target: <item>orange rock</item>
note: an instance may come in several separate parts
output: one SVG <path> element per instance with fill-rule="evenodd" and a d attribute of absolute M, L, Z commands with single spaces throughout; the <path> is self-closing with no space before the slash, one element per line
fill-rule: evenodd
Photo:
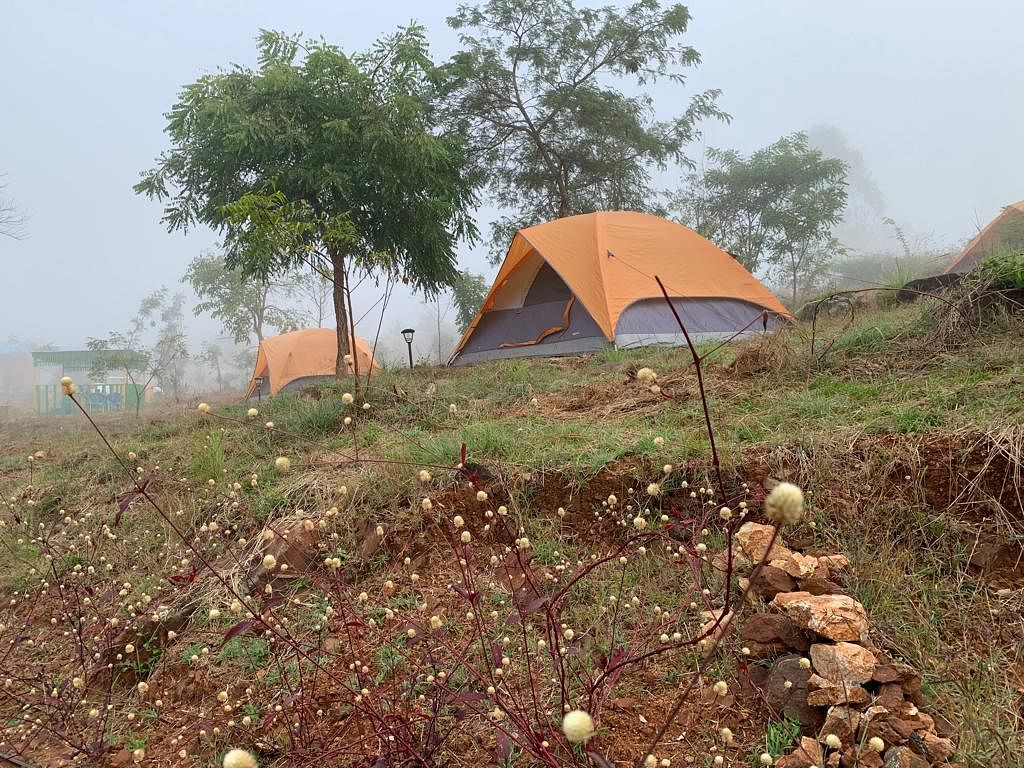
<path fill-rule="evenodd" d="M 863 606 L 851 597 L 844 595 L 812 595 L 807 592 L 794 592 L 777 594 L 772 602 L 781 608 L 800 626 L 827 638 L 837 641 L 856 641 L 866 637 L 868 628 L 867 616 Z"/>
<path fill-rule="evenodd" d="M 814 670 L 818 675 L 836 685 L 857 685 L 871 681 L 875 666 L 875 656 L 861 645 L 843 641 L 833 644 L 815 643 L 810 648 L 810 656 Z"/>
<path fill-rule="evenodd" d="M 746 522 L 735 532 L 735 542 L 749 561 L 756 564 L 764 558 L 774 532 L 773 526 L 759 524 L 752 522 Z M 782 544 L 781 537 L 777 537 L 774 544 L 772 545 L 769 559 L 782 559 L 794 554 Z"/>

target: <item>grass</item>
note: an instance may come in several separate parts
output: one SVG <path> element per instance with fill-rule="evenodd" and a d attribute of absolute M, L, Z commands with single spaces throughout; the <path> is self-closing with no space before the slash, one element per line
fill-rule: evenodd
<path fill-rule="evenodd" d="M 141 424 L 128 419 L 104 424 L 120 452 L 134 451 L 147 473 L 158 464 L 169 475 L 152 488 L 190 538 L 201 542 L 236 579 L 245 575 L 227 552 L 242 538 L 250 549 L 265 525 L 304 511 L 340 508 L 317 560 L 338 555 L 348 575 L 372 592 L 384 578 L 407 578 L 410 568 L 454 578 L 419 500 L 426 492 L 436 496 L 435 519 L 450 519 L 456 464 L 463 446 L 501 492 L 513 515 L 529 533 L 537 565 L 550 569 L 585 560 L 606 544 L 586 539 L 553 513 L 563 503 L 583 520 L 601 514 L 610 481 L 623 505 L 669 462 L 679 468 L 664 485 L 667 493 L 682 476 L 704 483 L 710 471 L 703 413 L 686 350 L 613 350 L 581 360 L 515 360 L 467 368 L 383 371 L 368 396 L 371 411 L 343 405 L 335 386 L 264 400 L 257 418 L 247 419 L 248 404 L 217 404 L 214 411 L 243 423 L 219 422 L 188 412 Z M 927 692 L 954 728 L 962 759 L 970 767 L 999 766 L 1021 749 L 1019 699 L 1008 671 L 1024 665 L 1013 623 L 994 620 L 992 589 L 968 568 L 976 529 L 953 510 L 933 507 L 921 495 L 929 477 L 903 481 L 903 469 L 931 436 L 981 432 L 1024 419 L 1024 358 L 1019 327 L 983 336 L 956 352 L 929 353 L 914 346 L 927 321 L 919 307 L 858 314 L 850 328 L 837 319 L 821 326 L 812 358 L 807 336 L 788 334 L 791 358 L 752 375 L 732 367 L 743 347 L 715 350 L 706 368 L 710 406 L 725 470 L 745 479 L 757 471 L 793 478 L 813 491 L 814 548 L 848 553 L 853 563 L 852 592 L 869 610 L 876 642 L 922 671 Z M 180 590 L 169 578 L 188 572 L 193 556 L 166 545 L 173 537 L 141 502 L 132 504 L 118 527 L 110 527 L 114 502 L 127 486 L 117 467 L 72 420 L 65 429 L 40 420 L 32 429 L 2 435 L 6 448 L 0 455 L 1 520 L 19 534 L 2 536 L 0 587 L 6 596 L 32 589 L 46 565 L 33 532 L 69 517 L 80 532 L 61 561 L 66 569 L 92 564 L 97 542 L 130 590 L 123 602 L 171 605 Z M 282 663 L 265 637 L 239 636 L 222 643 L 228 623 L 206 621 L 204 604 L 179 638 L 135 673 L 158 678 L 176 663 L 218 687 L 240 677 L 253 689 L 294 684 L 309 673 L 301 664 Z M 600 647 L 626 636 L 607 637 L 609 598 L 642 595 L 653 604 L 689 603 L 679 573 L 653 557 L 623 570 L 611 567 L 574 591 L 563 618 Z M 360 614 L 360 621 L 384 621 L 385 610 L 401 613 L 440 609 L 446 592 L 404 582 L 386 602 Z M 310 580 L 287 578 L 271 590 L 297 602 L 291 626 L 309 638 L 325 610 Z M 365 655 L 374 662 L 372 678 L 381 684 L 412 663 L 402 635 L 397 633 Z M 767 720 L 742 749 L 752 757 L 782 754 L 796 737 L 791 724 Z M 688 662 L 659 668 L 634 686 L 637 693 L 684 681 Z M 654 367 L 671 399 L 649 393 L 630 381 L 629 372 L 640 364 Z M 485 610 L 505 609 L 513 598 L 506 584 L 481 585 Z M 380 524 L 386 532 L 380 550 L 364 552 L 365 532 Z M 246 701 L 250 716 L 272 710 L 276 700 Z M 428 491 L 415 478 L 420 466 L 430 466 L 435 480 Z M 568 497 L 554 502 L 545 488 L 556 478 Z M 278 454 L 293 460 L 287 475 L 272 468 Z M 704 540 L 713 552 L 725 544 L 717 529 Z M 47 453 L 30 468 L 25 457 L 39 449 Z M 200 528 L 213 519 L 221 528 L 217 535 Z M 727 676 L 731 667 L 724 660 L 716 673 Z M 121 747 L 138 740 L 126 731 Z M 283 433 L 262 428 L 271 420 Z"/>

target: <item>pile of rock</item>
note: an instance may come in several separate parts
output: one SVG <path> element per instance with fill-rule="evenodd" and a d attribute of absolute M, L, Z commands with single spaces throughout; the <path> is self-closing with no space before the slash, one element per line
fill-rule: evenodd
<path fill-rule="evenodd" d="M 799 721 L 805 735 L 792 753 L 776 759 L 776 768 L 927 768 L 950 765 L 955 745 L 937 731 L 935 719 L 919 709 L 924 705 L 920 675 L 913 668 L 895 661 L 870 641 L 868 619 L 863 605 L 845 593 L 842 584 L 850 564 L 844 555 L 816 557 L 795 552 L 775 540 L 767 562 L 753 578 L 748 595 L 752 602 L 771 611 L 750 616 L 740 627 L 740 641 L 753 659 L 774 661 L 769 669 L 751 664 L 753 682 L 761 688 L 770 706 L 781 715 Z M 763 558 L 772 539 L 773 527 L 747 521 L 736 533 L 733 555 L 736 567 L 749 569 Z M 724 552 L 714 559 L 717 566 L 724 565 Z"/>

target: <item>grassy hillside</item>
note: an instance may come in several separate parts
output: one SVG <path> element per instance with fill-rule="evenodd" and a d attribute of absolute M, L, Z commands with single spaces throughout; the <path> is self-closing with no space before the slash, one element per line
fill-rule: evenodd
<path fill-rule="evenodd" d="M 211 401 L 209 414 L 190 404 L 160 416 L 101 420 L 111 451 L 82 416 L 1 425 L 0 676 L 3 680 L 1 753 L 21 755 L 35 765 L 81 764 L 215 765 L 230 746 L 251 749 L 264 764 L 399 764 L 395 754 L 423 764 L 627 765 L 643 759 L 680 690 L 695 685 L 654 752 L 675 765 L 750 765 L 788 751 L 798 729 L 761 692 L 757 670 L 772 666 L 746 652 L 734 629 L 768 606 L 745 604 L 739 569 L 715 567 L 713 554 L 728 551 L 739 519 L 760 520 L 763 490 L 784 479 L 801 485 L 809 502 L 807 520 L 782 532 L 787 545 L 810 554 L 845 553 L 852 563 L 843 589 L 866 607 L 874 645 L 920 671 L 927 708 L 966 766 L 1013 766 L 1024 752 L 1024 586 L 1021 460 L 1024 453 L 1024 334 L 1019 324 L 995 319 L 951 344 L 932 306 L 862 311 L 853 324 L 828 320 L 814 332 L 791 330 L 751 343 L 704 347 L 704 378 L 722 475 L 713 466 L 694 367 L 686 350 L 614 351 L 586 358 L 502 362 L 468 368 L 382 372 L 349 404 L 340 385 L 250 404 Z M 564 708 L 584 708 L 598 719 L 592 757 L 566 743 L 558 728 Z M 714 649 L 698 642 L 724 606 L 737 609 L 736 623 Z M 656 371 L 659 393 L 635 377 L 643 366 Z"/>

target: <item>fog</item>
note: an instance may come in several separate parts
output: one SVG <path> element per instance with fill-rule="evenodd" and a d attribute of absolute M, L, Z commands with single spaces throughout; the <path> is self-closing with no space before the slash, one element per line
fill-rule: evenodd
<path fill-rule="evenodd" d="M 27 215 L 22 240 L 0 239 L 0 344 L 14 336 L 23 347 L 47 343 L 71 350 L 128 322 L 142 297 L 163 285 L 185 292 L 180 280 L 189 261 L 217 241 L 210 231 L 168 234 L 160 221 L 161 205 L 133 194 L 132 185 L 166 145 L 163 115 L 175 101 L 179 87 L 220 66 L 255 63 L 254 35 L 262 27 L 320 36 L 347 49 L 364 49 L 377 37 L 414 18 L 427 27 L 437 59 L 455 52 L 457 40 L 443 19 L 455 9 L 455 2 L 203 2 L 180 0 L 173 2 L 7 2 L 0 12 L 0 58 L 5 74 L 0 140 L 1 197 L 13 199 Z M 795 130 L 808 130 L 818 146 L 851 162 L 851 208 L 839 236 L 854 253 L 896 252 L 900 247 L 886 216 L 923 250 L 952 252 L 1006 204 L 1024 197 L 1024 143 L 1020 138 L 1024 65 L 1017 49 L 1024 22 L 1024 4 L 984 0 L 967 5 L 933 1 L 699 0 L 688 3 L 694 17 L 687 39 L 704 57 L 684 89 L 661 83 L 654 93 L 666 116 L 682 109 L 694 91 L 718 87 L 731 123 L 705 123 L 703 139 L 689 153 L 698 163 L 707 146 L 751 151 Z M 373 282 L 359 289 L 354 300 L 360 335 L 373 337 L 380 323 L 384 357 L 401 362 L 406 352 L 397 331 L 411 323 L 417 326 L 416 357 L 437 360 L 437 307 L 398 290 L 382 320 Z M 223 336 L 216 321 L 189 315 L 190 348 Z M 492 276 L 483 245 L 460 250 L 460 266 Z M 450 309 L 442 320 L 442 359 L 454 340 Z M 656 178 L 661 188 L 676 187 L 681 172 L 674 168 Z M 477 220 L 482 232 L 495 212 L 482 207 Z"/>

